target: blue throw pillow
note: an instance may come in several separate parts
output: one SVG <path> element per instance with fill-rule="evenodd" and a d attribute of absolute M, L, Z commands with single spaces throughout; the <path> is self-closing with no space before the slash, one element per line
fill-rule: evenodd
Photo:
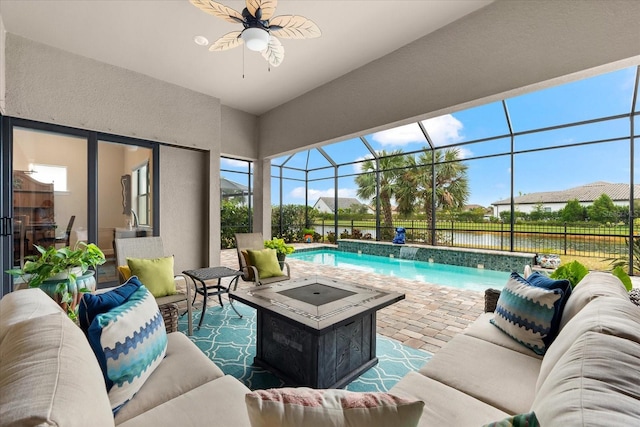
<path fill-rule="evenodd" d="M 563 296 L 562 290 L 558 289 L 549 290 L 533 285 L 516 273 L 512 273 L 498 299 L 494 317 L 490 322 L 514 339 L 532 350 L 537 354 L 542 355 L 546 352 L 547 344 L 556 312 L 556 304 Z"/>
<path fill-rule="evenodd" d="M 165 355 L 167 346 L 167 337 L 163 318 L 154 297 L 142 284 L 125 302 L 107 312 L 96 316 L 88 329 L 88 339 L 103 372 L 110 402 L 114 414 L 136 394 L 146 380 L 161 362 Z"/>
<path fill-rule="evenodd" d="M 99 294 L 95 294 L 85 293 L 81 298 L 78 311 L 78 315 L 81 329 L 86 333 L 94 318 L 99 314 L 105 313 L 114 308 L 120 305 L 128 299 L 142 284 L 137 277 L 133 276 L 128 279 L 124 284 L 110 291 Z"/>
<path fill-rule="evenodd" d="M 526 279 L 531 285 L 550 290 L 558 289 L 563 292 L 562 298 L 556 302 L 554 318 L 552 322 L 552 327 L 546 343 L 547 346 L 551 344 L 559 332 L 559 328 L 563 310 L 572 291 L 572 287 L 569 280 L 564 279 L 556 280 L 538 272 L 534 272 Z"/>

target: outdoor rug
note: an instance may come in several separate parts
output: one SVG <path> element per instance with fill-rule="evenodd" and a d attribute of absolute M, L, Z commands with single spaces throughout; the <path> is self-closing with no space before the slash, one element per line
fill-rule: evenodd
<path fill-rule="evenodd" d="M 256 310 L 237 301 L 233 304 L 244 317 L 240 319 L 225 300 L 223 309 L 211 298 L 212 307 L 208 307 L 201 330 L 196 330 L 201 311 L 194 308 L 194 334 L 190 338 L 223 372 L 237 378 L 252 390 L 286 386 L 284 382 L 268 371 L 252 364 L 255 355 L 256 331 Z M 430 353 L 405 346 L 397 341 L 377 334 L 377 350 L 378 364 L 364 373 L 345 388 L 352 391 L 387 391 L 401 379 L 408 371 L 417 370 L 432 357 Z M 187 319 L 182 315 L 179 320 L 179 330 L 186 333 Z"/>

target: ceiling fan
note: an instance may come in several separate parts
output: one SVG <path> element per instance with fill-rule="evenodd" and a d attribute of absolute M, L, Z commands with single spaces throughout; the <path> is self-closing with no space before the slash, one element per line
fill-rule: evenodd
<path fill-rule="evenodd" d="M 263 57 L 274 67 L 280 66 L 284 58 L 284 48 L 276 36 L 283 38 L 297 39 L 314 38 L 321 36 L 320 28 L 312 21 L 302 16 L 296 15 L 283 15 L 273 17 L 278 0 L 246 0 L 246 6 L 241 13 L 231 8 L 210 0 L 189 0 L 192 4 L 207 13 L 231 23 L 239 23 L 243 25 L 244 30 L 231 32 L 218 39 L 209 47 L 209 51 L 224 51 L 238 46 L 244 42 L 248 49 L 261 52 Z"/>

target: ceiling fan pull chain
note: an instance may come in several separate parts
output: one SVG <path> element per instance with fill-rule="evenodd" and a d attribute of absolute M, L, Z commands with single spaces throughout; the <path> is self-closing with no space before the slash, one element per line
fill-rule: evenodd
<path fill-rule="evenodd" d="M 244 80 L 245 76 L 244 72 L 245 70 L 245 50 L 243 46 L 242 51 L 242 77 Z"/>

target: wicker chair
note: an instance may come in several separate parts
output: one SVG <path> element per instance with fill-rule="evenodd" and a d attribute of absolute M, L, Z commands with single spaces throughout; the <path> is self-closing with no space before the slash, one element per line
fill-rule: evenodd
<path fill-rule="evenodd" d="M 115 239 L 114 244 L 117 265 L 122 266 L 127 265 L 127 258 L 159 258 L 165 256 L 161 237 L 142 237 L 136 238 Z M 186 301 L 188 320 L 188 335 L 192 335 L 193 331 L 192 316 L 192 294 L 189 282 L 182 274 L 173 276 L 176 279 L 181 279 L 185 285 L 186 291 L 184 292 L 177 286 L 178 294 L 155 298 L 165 319 L 165 325 L 167 326 L 175 324 L 177 319 L 173 319 L 176 315 L 175 305 L 179 302 Z M 119 270 L 120 282 L 122 283 L 126 280 Z M 173 329 L 173 326 L 167 328 L 168 330 Z"/>
<path fill-rule="evenodd" d="M 248 266 L 242 251 L 251 250 L 259 250 L 264 249 L 264 241 L 262 233 L 236 233 L 235 235 L 236 247 L 240 269 L 243 273 L 242 278 L 245 281 L 254 283 L 258 286 L 291 279 L 290 278 L 290 266 L 285 261 L 284 266 L 285 272 L 283 276 L 270 277 L 265 279 L 260 278 L 257 268 L 254 266 Z M 251 270 L 253 274 L 250 273 Z"/>

